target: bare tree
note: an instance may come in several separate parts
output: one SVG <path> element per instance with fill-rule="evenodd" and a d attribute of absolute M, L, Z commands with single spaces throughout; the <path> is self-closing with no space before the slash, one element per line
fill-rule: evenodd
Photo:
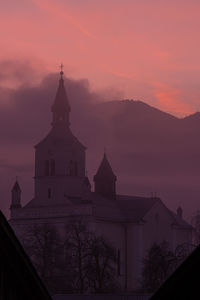
<path fill-rule="evenodd" d="M 66 237 L 66 243 L 68 250 L 67 257 L 71 257 L 70 259 L 73 272 L 74 282 L 74 291 L 81 293 L 90 292 L 101 293 L 110 292 L 117 289 L 117 283 L 116 279 L 117 269 L 116 252 L 114 248 L 101 236 L 97 236 L 92 232 L 88 230 L 87 225 L 79 221 L 69 225 L 68 226 Z"/>
<path fill-rule="evenodd" d="M 74 292 L 85 293 L 88 289 L 88 282 L 87 265 L 89 258 L 89 247 L 88 249 L 89 244 L 88 242 L 90 238 L 91 233 L 87 230 L 87 226 L 83 223 L 79 221 L 70 223 L 66 226 L 66 234 L 64 246 L 65 248 L 65 260 L 67 263 L 70 262 L 71 276 L 73 279 L 73 288 Z"/>
<path fill-rule="evenodd" d="M 27 229 L 21 240 L 26 252 L 29 256 L 35 267 L 42 280 L 43 280 L 47 287 L 51 292 L 57 292 L 61 284 L 61 277 L 62 279 L 61 273 L 63 264 L 62 245 L 57 231 L 55 227 L 51 225 L 47 224 L 41 224 L 39 225 L 33 225 L 28 228 Z"/>
<path fill-rule="evenodd" d="M 94 234 L 89 241 L 90 249 L 90 256 L 89 254 L 90 259 L 88 262 L 88 280 L 90 288 L 96 293 L 100 293 L 111 292 L 118 290 L 118 284 L 116 279 L 117 269 L 117 264 L 116 251 L 105 238 L 101 236 L 97 237 Z"/>
<path fill-rule="evenodd" d="M 24 247 L 40 276 L 51 293 L 84 293 L 88 292 L 101 293 L 110 292 L 117 289 L 117 281 L 116 279 L 117 271 L 116 250 L 101 236 L 96 237 L 95 233 L 90 231 L 85 223 L 78 221 L 74 221 L 67 224 L 66 227 L 65 238 L 61 240 L 55 226 L 47 224 L 35 225 L 29 227 L 21 240 Z"/>

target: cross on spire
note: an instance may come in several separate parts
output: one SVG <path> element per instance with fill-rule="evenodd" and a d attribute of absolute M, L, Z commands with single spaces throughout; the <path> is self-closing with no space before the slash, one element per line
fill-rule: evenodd
<path fill-rule="evenodd" d="M 61 71 L 60 70 L 61 79 L 64 73 L 63 71 L 64 65 L 61 63 L 60 67 Z"/>

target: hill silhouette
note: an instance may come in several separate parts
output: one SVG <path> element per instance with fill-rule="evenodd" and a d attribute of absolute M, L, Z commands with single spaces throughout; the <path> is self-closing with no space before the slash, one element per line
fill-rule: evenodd
<path fill-rule="evenodd" d="M 96 168 L 98 163 L 95 162 L 100 160 L 99 155 L 101 155 L 100 150 L 103 152 L 103 146 L 105 146 L 115 171 L 119 178 L 118 183 L 119 190 L 127 193 L 144 195 L 148 195 L 153 191 L 157 191 L 160 196 L 175 210 L 178 205 L 182 205 L 187 210 L 186 214 L 190 215 L 199 207 L 197 199 L 200 197 L 200 185 L 199 181 L 200 163 L 200 113 L 196 113 L 184 118 L 178 118 L 151 106 L 141 101 L 122 100 L 124 101 L 114 101 L 101 103 L 90 108 L 88 115 L 88 124 L 87 128 L 91 128 L 89 132 L 90 136 L 85 132 L 82 138 L 87 141 L 88 147 L 88 163 L 93 175 L 95 170 L 91 161 L 91 155 L 94 159 Z"/>

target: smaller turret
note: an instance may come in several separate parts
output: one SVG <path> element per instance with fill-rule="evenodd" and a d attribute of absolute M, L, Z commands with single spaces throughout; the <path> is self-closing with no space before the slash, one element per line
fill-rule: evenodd
<path fill-rule="evenodd" d="M 21 189 L 17 180 L 16 178 L 16 181 L 11 191 L 11 196 L 12 194 L 10 209 L 13 210 L 11 209 L 21 208 Z"/>
<path fill-rule="evenodd" d="M 105 153 L 102 161 L 95 176 L 94 177 L 95 189 L 95 193 L 96 193 L 110 199 L 115 199 L 116 197 L 116 182 L 117 178 L 114 173 L 112 169 Z"/>

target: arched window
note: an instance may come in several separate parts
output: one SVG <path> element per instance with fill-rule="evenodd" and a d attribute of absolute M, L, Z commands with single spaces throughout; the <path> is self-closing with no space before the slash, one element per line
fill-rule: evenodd
<path fill-rule="evenodd" d="M 53 159 L 52 158 L 51 163 L 50 175 L 53 176 L 55 175 L 55 160 Z"/>
<path fill-rule="evenodd" d="M 49 176 L 49 162 L 47 159 L 45 162 L 44 168 L 44 172 L 45 176 Z"/>
<path fill-rule="evenodd" d="M 51 196 L 51 190 L 52 189 L 48 188 L 48 197 L 50 200 Z"/>

